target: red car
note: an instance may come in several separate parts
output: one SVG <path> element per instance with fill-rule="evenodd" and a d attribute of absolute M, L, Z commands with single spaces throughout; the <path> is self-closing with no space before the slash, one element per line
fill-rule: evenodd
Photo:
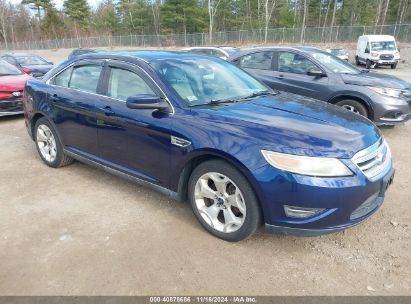
<path fill-rule="evenodd" d="M 22 103 L 21 103 L 23 94 L 24 86 L 27 80 L 32 78 L 31 76 L 22 71 L 16 67 L 3 60 L 0 60 L 0 116 L 4 116 L 22 114 L 23 112 Z"/>

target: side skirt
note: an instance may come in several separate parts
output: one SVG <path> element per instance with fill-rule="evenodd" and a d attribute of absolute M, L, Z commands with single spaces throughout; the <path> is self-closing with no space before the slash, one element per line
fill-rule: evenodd
<path fill-rule="evenodd" d="M 176 201 L 182 201 L 182 198 L 180 194 L 164 187 L 154 184 L 144 180 L 123 172 L 90 159 L 73 152 L 65 149 L 64 154 L 78 161 L 86 164 L 103 170 L 107 172 L 138 184 L 152 189 L 165 195 Z"/>

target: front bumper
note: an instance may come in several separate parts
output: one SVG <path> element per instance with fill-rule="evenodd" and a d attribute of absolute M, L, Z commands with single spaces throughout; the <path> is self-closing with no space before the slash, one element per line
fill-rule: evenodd
<path fill-rule="evenodd" d="M 24 113 L 22 105 L 22 99 L 20 98 L 11 98 L 9 99 L 4 99 L 0 100 L 0 117 L 3 116 L 7 116 L 23 114 Z"/>
<path fill-rule="evenodd" d="M 385 96 L 379 94 L 375 94 L 370 97 L 373 101 L 373 111 L 374 117 L 373 122 L 378 126 L 391 126 L 395 125 L 402 124 L 411 119 L 411 97 L 407 100 L 401 99 Z"/>
<path fill-rule="evenodd" d="M 369 181 L 354 164 L 345 163 L 356 175 L 338 178 L 319 178 L 286 173 L 278 174 L 274 173 L 275 168 L 263 167 L 259 173 L 264 180 L 262 187 L 264 197 L 261 201 L 264 214 L 266 232 L 271 233 L 278 233 L 302 236 L 315 236 L 340 231 L 359 224 L 376 212 L 383 203 L 386 190 L 393 180 L 395 170 L 390 166 L 380 179 L 373 182 Z M 304 208 L 324 208 L 322 212 L 307 218 L 293 218 L 286 215 L 284 209 L 284 205 L 298 206 Z"/>

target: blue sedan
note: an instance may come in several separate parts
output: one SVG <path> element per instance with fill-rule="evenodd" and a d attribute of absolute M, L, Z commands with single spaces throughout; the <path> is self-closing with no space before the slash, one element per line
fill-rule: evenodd
<path fill-rule="evenodd" d="M 176 199 L 189 201 L 200 224 L 213 235 L 228 241 L 238 241 L 250 236 L 264 223 L 268 231 L 304 235 L 316 235 L 341 230 L 359 223 L 375 212 L 382 204 L 387 187 L 391 184 L 394 174 L 389 147 L 374 124 L 367 119 L 341 108 L 319 101 L 276 93 L 247 73 L 231 64 L 217 58 L 182 53 L 141 51 L 135 52 L 88 54 L 76 57 L 53 69 L 40 80 L 31 80 L 26 83 L 24 105 L 26 126 L 44 163 L 53 168 L 65 166 L 77 160 L 156 189 Z"/>

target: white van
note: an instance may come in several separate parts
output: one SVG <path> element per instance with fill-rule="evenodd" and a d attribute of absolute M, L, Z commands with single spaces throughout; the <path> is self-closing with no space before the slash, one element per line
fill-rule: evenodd
<path fill-rule="evenodd" d="M 364 64 L 367 69 L 383 65 L 389 65 L 391 69 L 395 69 L 400 59 L 400 56 L 394 36 L 384 35 L 363 35 L 358 38 L 356 54 L 355 59 L 357 65 Z"/>

